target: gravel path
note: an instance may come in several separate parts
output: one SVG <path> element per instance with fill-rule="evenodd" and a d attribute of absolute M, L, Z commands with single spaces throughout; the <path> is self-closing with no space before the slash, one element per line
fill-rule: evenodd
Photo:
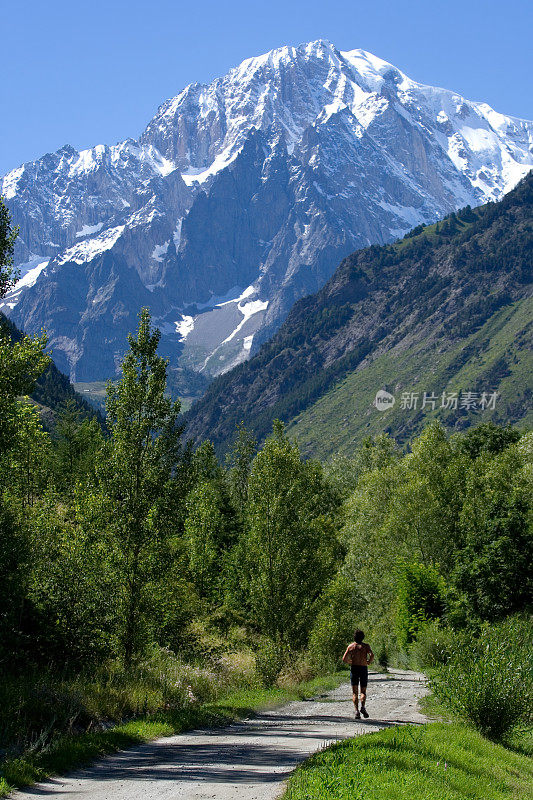
<path fill-rule="evenodd" d="M 386 675 L 370 673 L 367 705 L 371 719 L 354 721 L 350 686 L 346 684 L 314 700 L 293 702 L 275 710 L 263 712 L 257 717 L 214 730 L 201 730 L 162 739 L 108 756 L 87 769 L 48 781 L 12 795 L 13 800 L 171 800 L 273 800 L 283 792 L 282 784 L 298 763 L 317 750 L 337 740 L 371 732 L 391 724 L 426 721 L 417 709 L 417 699 L 426 693 L 423 674 L 395 670 Z"/>

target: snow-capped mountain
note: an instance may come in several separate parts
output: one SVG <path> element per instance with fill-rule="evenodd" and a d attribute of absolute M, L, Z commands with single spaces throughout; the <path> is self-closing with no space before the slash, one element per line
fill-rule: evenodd
<path fill-rule="evenodd" d="M 393 66 L 362 50 L 341 52 L 324 40 L 296 47 L 284 47 L 245 62 L 209 85 L 192 84 L 162 105 L 139 139 L 79 152 L 69 146 L 10 172 L 2 181 L 2 192 L 20 230 L 16 254 L 22 278 L 3 306 L 18 325 L 31 333 L 46 327 L 58 366 L 78 381 L 112 377 L 125 348 L 125 334 L 135 328 L 138 309 L 147 304 L 163 334 L 162 347 L 172 362 L 214 375 L 245 359 L 283 320 L 295 300 L 322 287 L 344 255 L 368 244 L 388 242 L 418 224 L 432 221 L 459 207 L 495 200 L 511 189 L 533 164 L 533 123 L 495 113 L 487 104 L 468 101 L 453 92 L 416 83 Z"/>

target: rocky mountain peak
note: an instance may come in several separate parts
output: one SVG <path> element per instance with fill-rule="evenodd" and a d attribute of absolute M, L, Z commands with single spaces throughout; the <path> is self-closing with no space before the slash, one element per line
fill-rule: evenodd
<path fill-rule="evenodd" d="M 60 367 L 78 380 L 112 376 L 140 305 L 150 305 L 163 333 L 163 344 L 172 363 L 214 376 L 246 358 L 280 324 L 296 299 L 320 288 L 343 256 L 367 244 L 388 242 L 418 224 L 430 222 L 461 206 L 499 199 L 532 167 L 533 124 L 494 112 L 487 104 L 471 102 L 453 92 L 416 83 L 388 62 L 362 50 L 340 51 L 324 39 L 292 47 L 282 47 L 246 60 L 209 84 L 193 83 L 162 104 L 140 138 L 78 151 L 68 146 L 8 173 L 1 188 L 20 230 L 16 256 L 23 276 L 3 308 L 29 332 L 47 326 Z"/>

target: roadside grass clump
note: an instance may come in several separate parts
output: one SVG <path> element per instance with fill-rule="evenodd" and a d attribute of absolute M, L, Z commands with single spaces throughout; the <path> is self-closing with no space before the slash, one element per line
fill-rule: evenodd
<path fill-rule="evenodd" d="M 312 664 L 308 655 L 304 653 L 298 653 L 291 656 L 284 664 L 276 680 L 276 685 L 283 689 L 291 690 L 303 684 L 304 685 L 313 680 L 317 673 L 316 669 Z"/>
<path fill-rule="evenodd" d="M 431 723 L 424 726 L 391 727 L 378 732 L 337 743 L 313 756 L 301 765 L 291 777 L 283 800 L 361 800 L 494 800 L 525 800 L 533 794 L 533 764 L 527 756 L 507 749 L 482 737 L 476 730 L 460 724 Z"/>
<path fill-rule="evenodd" d="M 336 687 L 344 677 L 338 674 L 314 677 L 298 662 L 277 686 L 264 686 L 255 668 L 255 656 L 249 651 L 221 653 L 208 669 L 182 662 L 167 649 L 159 649 L 127 672 L 118 664 L 110 664 L 96 674 L 59 678 L 48 670 L 0 681 L 0 798 L 13 790 L 87 764 L 100 757 L 145 741 L 199 727 L 214 727 L 293 700 L 305 698 Z"/>
<path fill-rule="evenodd" d="M 416 639 L 412 642 L 409 652 L 413 666 L 421 670 L 432 669 L 445 665 L 453 654 L 457 644 L 457 636 L 451 628 L 443 626 L 439 620 L 432 620 L 421 625 L 417 632 Z"/>
<path fill-rule="evenodd" d="M 444 706 L 463 719 L 473 724 L 482 734 L 495 741 L 500 741 L 509 736 L 514 729 L 526 728 L 533 722 L 533 651 L 531 647 L 533 624 L 531 619 L 523 617 L 512 617 L 496 625 L 483 625 L 477 637 L 462 636 L 447 662 L 436 669 L 430 680 L 431 688 Z"/>
<path fill-rule="evenodd" d="M 237 690 L 252 689 L 261 685 L 255 667 L 255 658 L 252 652 L 223 652 L 211 660 L 209 668 L 183 662 L 167 649 L 157 648 L 148 656 L 126 670 L 120 662 L 109 662 L 89 672 L 62 675 L 51 669 L 34 669 L 19 675 L 3 675 L 0 684 L 0 750 L 12 755 L 28 749 L 39 751 L 59 735 L 98 731 L 127 721 L 135 717 L 155 715 L 160 712 L 180 711 L 194 704 L 212 702 Z"/>

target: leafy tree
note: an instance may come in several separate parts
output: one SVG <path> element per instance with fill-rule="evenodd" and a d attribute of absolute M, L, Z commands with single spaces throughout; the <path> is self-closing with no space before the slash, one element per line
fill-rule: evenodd
<path fill-rule="evenodd" d="M 21 418 L 28 423 L 21 438 L 29 438 L 29 411 L 24 411 L 17 398 L 28 393 L 31 389 L 34 381 L 44 369 L 49 359 L 42 353 L 47 340 L 43 337 L 13 342 L 0 314 L 0 662 L 9 660 L 15 649 L 20 632 L 19 625 L 24 602 L 25 581 L 29 556 L 28 542 L 18 523 L 10 499 L 2 495 L 2 490 L 8 489 L 13 490 L 10 451 L 21 432 Z M 9 212 L 0 197 L 0 299 L 11 288 L 17 277 L 12 268 L 12 256 L 17 230 L 12 227 Z M 30 478 L 26 469 L 26 489 L 25 498 L 31 497 Z M 22 453 L 18 450 L 14 455 L 19 459 L 18 464 L 22 465 Z"/>
<path fill-rule="evenodd" d="M 481 424 L 456 437 L 455 443 L 458 450 L 465 453 L 472 458 L 476 458 L 482 453 L 496 454 L 503 451 L 511 444 L 520 440 L 520 432 L 515 428 L 510 425 L 504 428 L 500 427 L 489 421 Z"/>
<path fill-rule="evenodd" d="M 23 617 L 23 626 L 31 635 L 31 648 L 26 648 L 28 658 L 38 662 L 52 663 L 57 667 L 65 665 L 85 666 L 117 655 L 119 651 L 121 627 L 121 596 L 117 589 L 121 554 L 117 550 L 117 544 L 112 535 L 112 514 L 102 506 L 102 498 L 86 489 L 77 493 L 72 504 L 63 502 L 52 492 L 47 493 L 30 511 L 25 523 L 31 543 L 31 561 L 29 568 L 26 610 Z"/>
<path fill-rule="evenodd" d="M 412 443 L 412 453 L 403 459 L 404 478 L 397 492 L 391 522 L 399 528 L 402 536 L 410 537 L 412 544 L 411 552 L 426 564 L 439 563 L 442 569 L 452 569 L 455 550 L 462 545 L 458 521 L 462 501 L 464 480 L 468 465 L 467 459 L 456 455 L 447 438 L 445 430 L 439 422 L 432 422 Z"/>
<path fill-rule="evenodd" d="M 248 496 L 248 484 L 252 462 L 257 450 L 257 443 L 252 435 L 241 422 L 237 427 L 237 434 L 232 448 L 227 457 L 227 464 L 228 470 L 227 475 L 231 498 L 235 508 L 242 520 Z"/>
<path fill-rule="evenodd" d="M 497 620 L 508 614 L 530 608 L 533 595 L 533 580 L 531 570 L 533 559 L 533 518 L 531 506 L 533 491 L 533 434 L 526 434 L 523 439 L 495 456 L 484 453 L 474 463 L 468 476 L 465 499 L 460 518 L 460 523 L 464 533 L 465 545 L 457 554 L 456 567 L 453 577 L 470 619 Z"/>
<path fill-rule="evenodd" d="M 399 458 L 399 450 L 395 441 L 387 434 L 380 434 L 373 438 L 369 437 L 365 438 L 352 458 L 342 455 L 336 455 L 332 457 L 326 468 L 326 473 L 329 480 L 337 489 L 343 497 L 347 497 L 354 490 L 361 475 L 366 471 L 387 466 Z"/>
<path fill-rule="evenodd" d="M 199 445 L 192 457 L 192 470 L 194 482 L 215 481 L 221 483 L 224 479 L 224 473 L 218 461 L 213 444 L 208 439 Z"/>
<path fill-rule="evenodd" d="M 196 486 L 189 495 L 187 501 L 187 509 L 188 513 L 185 522 L 185 538 L 189 560 L 189 566 L 193 582 L 200 598 L 213 598 L 220 572 L 220 545 L 224 538 L 224 517 L 220 509 L 221 500 L 218 488 L 214 481 L 204 481 Z"/>
<path fill-rule="evenodd" d="M 212 443 L 206 440 L 194 452 L 191 462 L 194 485 L 187 497 L 186 506 L 186 517 L 184 523 L 185 542 L 191 579 L 200 597 L 218 605 L 223 604 L 225 591 L 228 587 L 229 571 L 233 572 L 236 565 L 232 562 L 231 551 L 237 539 L 238 514 L 231 500 L 231 483 L 218 461 Z M 231 587 L 229 594 L 233 592 L 235 581 L 230 579 Z"/>
<path fill-rule="evenodd" d="M 305 644 L 323 587 L 331 580 L 337 550 L 332 521 L 335 504 L 334 495 L 325 480 L 320 465 L 315 462 L 303 462 L 297 446 L 289 441 L 280 422 L 276 422 L 272 434 L 254 460 L 249 481 L 245 528 L 241 542 L 243 559 L 243 578 L 253 621 L 262 632 L 272 639 L 280 650 Z"/>
<path fill-rule="evenodd" d="M 367 608 L 366 623 L 371 625 L 390 616 L 390 610 L 394 605 L 395 589 L 393 577 L 397 572 L 398 559 L 409 558 L 412 551 L 410 544 L 393 525 L 387 524 L 398 488 L 402 483 L 403 475 L 399 464 L 393 463 L 382 468 L 374 468 L 361 474 L 356 487 L 344 504 L 342 517 L 344 521 L 341 537 L 347 551 L 344 569 L 350 574 L 357 576 L 359 591 L 363 596 Z"/>
<path fill-rule="evenodd" d="M 17 343 L 12 341 L 7 326 L 3 324 L 0 315 L 0 419 L 2 423 L 0 430 L 0 455 L 11 446 L 16 435 L 16 414 L 17 408 L 16 397 L 30 393 L 35 380 L 44 370 L 49 361 L 48 357 L 44 355 L 43 350 L 46 344 L 46 336 L 31 339 L 27 337 Z M 14 243 L 19 230 L 12 227 L 10 213 L 0 197 L 0 300 L 13 285 L 17 277 L 12 268 Z"/>
<path fill-rule="evenodd" d="M 9 212 L 0 196 L 0 298 L 4 297 L 7 292 L 11 289 L 17 279 L 17 275 L 12 268 L 14 244 L 18 233 L 18 228 L 13 228 Z"/>
<path fill-rule="evenodd" d="M 88 419 L 83 417 L 83 412 L 73 399 L 69 399 L 58 416 L 54 431 L 55 438 L 54 447 L 56 480 L 61 488 L 73 490 L 77 480 L 87 475 L 95 469 L 97 456 L 103 445 L 103 435 L 96 418 Z"/>
<path fill-rule="evenodd" d="M 23 506 L 32 505 L 36 495 L 43 490 L 47 479 L 47 469 L 50 459 L 50 437 L 43 429 L 38 410 L 29 403 L 17 403 L 17 433 L 16 446 L 11 449 L 8 466 L 10 478 L 10 488 L 20 499 Z"/>
<path fill-rule="evenodd" d="M 17 398 L 28 394 L 32 389 L 35 379 L 42 373 L 49 361 L 48 357 L 43 352 L 46 342 L 46 336 L 32 338 L 26 337 L 21 342 L 13 342 L 0 325 L 0 418 L 2 422 L 0 429 L 0 455 L 8 450 L 13 444 L 17 435 L 18 405 Z"/>
<path fill-rule="evenodd" d="M 312 628 L 309 640 L 309 650 L 314 664 L 319 668 L 329 672 L 336 670 L 348 642 L 352 640 L 355 629 L 363 624 L 362 620 L 367 611 L 365 601 L 360 588 L 360 577 L 351 573 L 349 567 L 345 564 L 326 588 L 321 599 L 320 607 Z"/>
<path fill-rule="evenodd" d="M 24 607 L 26 590 L 29 555 L 29 548 L 27 539 L 19 527 L 13 510 L 10 505 L 0 500 L 0 671 L 13 666 L 14 657 L 20 644 L 20 619 Z"/>
<path fill-rule="evenodd" d="M 129 348 L 122 365 L 122 377 L 118 383 L 107 385 L 107 422 L 111 435 L 107 448 L 107 458 L 100 472 L 100 485 L 115 515 L 114 529 L 121 558 L 121 591 L 123 606 L 122 650 L 127 664 L 143 645 L 150 622 L 151 595 L 158 594 L 153 587 L 163 581 L 172 564 L 171 553 L 176 533 L 174 507 L 176 500 L 176 485 L 173 480 L 181 454 L 179 416 L 181 405 L 165 396 L 167 361 L 156 354 L 161 332 L 152 329 L 149 310 L 142 309 L 137 336 L 128 336 Z"/>
<path fill-rule="evenodd" d="M 461 509 L 465 471 L 469 461 L 467 457 L 455 454 L 448 441 L 444 429 L 437 423 L 433 423 L 412 443 L 412 452 L 401 458 L 393 450 L 386 459 L 378 461 L 365 457 L 356 487 L 344 504 L 344 525 L 342 537 L 348 551 L 345 568 L 357 576 L 359 589 L 366 603 L 365 625 L 385 631 L 383 620 L 388 620 L 389 629 L 393 626 L 392 610 L 396 604 L 397 583 L 402 564 L 414 561 L 430 567 L 436 563 L 443 571 L 450 571 L 454 564 L 454 554 L 461 545 L 462 534 L 457 520 Z M 372 454 L 367 445 L 362 454 Z"/>

